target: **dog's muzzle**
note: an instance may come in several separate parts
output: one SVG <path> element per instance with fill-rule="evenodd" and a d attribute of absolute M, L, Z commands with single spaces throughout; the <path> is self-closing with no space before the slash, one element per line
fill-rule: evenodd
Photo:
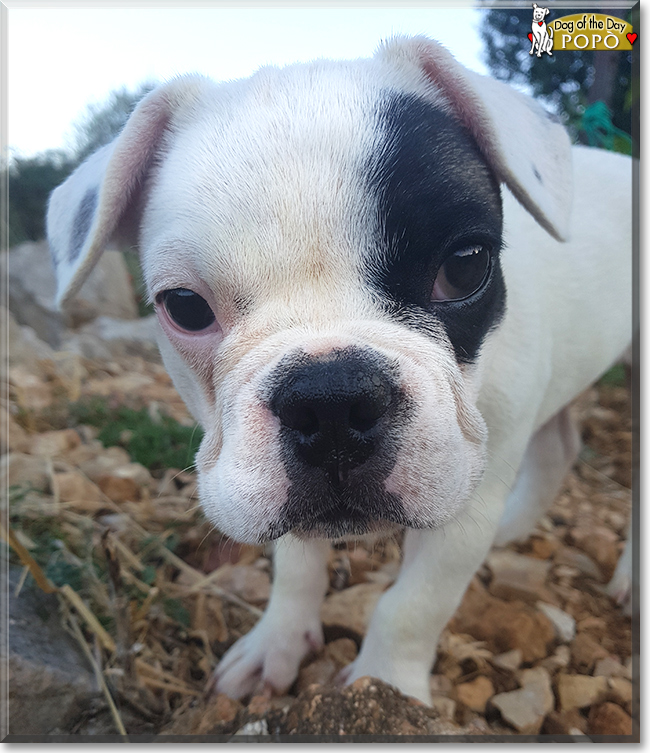
<path fill-rule="evenodd" d="M 271 402 L 271 409 L 281 422 L 283 432 L 292 446 L 296 457 L 307 466 L 324 470 L 332 486 L 338 488 L 347 482 L 351 470 L 365 464 L 374 453 L 378 442 L 378 437 L 389 418 L 388 414 L 394 399 L 395 390 L 386 374 L 356 354 L 328 360 L 311 360 L 292 369 L 280 384 Z"/>
<path fill-rule="evenodd" d="M 285 517 L 292 527 L 303 531 L 333 536 L 351 533 L 358 534 L 367 532 L 372 524 L 384 519 L 396 523 L 402 518 L 401 505 L 383 490 L 383 483 L 393 467 L 399 443 L 400 428 L 408 417 L 407 401 L 398 385 L 397 368 L 377 352 L 360 348 L 347 348 L 316 356 L 303 353 L 290 355 L 280 363 L 271 379 L 273 386 L 267 404 L 272 413 L 279 418 L 283 460 L 291 484 Z"/>

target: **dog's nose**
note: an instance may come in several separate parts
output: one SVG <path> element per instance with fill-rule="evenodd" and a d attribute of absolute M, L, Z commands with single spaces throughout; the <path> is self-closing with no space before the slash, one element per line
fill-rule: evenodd
<path fill-rule="evenodd" d="M 270 409 L 280 420 L 284 434 L 298 458 L 307 465 L 324 469 L 332 485 L 338 487 L 346 483 L 350 471 L 366 462 L 375 452 L 382 421 L 393 403 L 395 390 L 390 374 L 373 360 L 356 351 L 337 351 L 327 357 L 304 358 L 286 372 L 275 390 L 270 402 Z"/>

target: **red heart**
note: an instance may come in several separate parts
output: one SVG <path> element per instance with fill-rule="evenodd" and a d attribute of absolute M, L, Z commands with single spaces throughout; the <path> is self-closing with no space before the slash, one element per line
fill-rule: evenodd
<path fill-rule="evenodd" d="M 541 26 L 543 25 L 543 22 L 538 22 L 538 25 Z"/>
<path fill-rule="evenodd" d="M 635 33 L 628 33 L 627 35 L 626 33 L 626 37 L 630 43 L 631 44 L 633 44 L 637 38 L 638 35 Z"/>
<path fill-rule="evenodd" d="M 532 33 L 528 33 L 528 36 L 527 34 L 529 41 L 531 41 L 532 43 L 533 37 Z"/>

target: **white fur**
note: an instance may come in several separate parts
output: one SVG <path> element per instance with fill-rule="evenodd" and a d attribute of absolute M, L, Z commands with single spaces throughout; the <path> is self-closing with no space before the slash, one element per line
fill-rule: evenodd
<path fill-rule="evenodd" d="M 150 298 L 167 289 L 187 286 L 206 298 L 220 325 L 199 338 L 181 333 L 161 314 L 161 352 L 175 383 L 206 434 L 197 458 L 201 499 L 208 516 L 226 533 L 246 541 L 262 541 L 280 527 L 290 484 L 279 450 L 279 419 L 268 409 L 263 393 L 271 375 L 287 353 L 324 354 L 349 345 L 369 349 L 397 366 L 401 389 L 415 407 L 385 489 L 399 495 L 413 530 L 407 531 L 403 567 L 397 582 L 380 600 L 358 659 L 345 672 L 348 681 L 365 674 L 376 676 L 425 701 L 438 637 L 495 538 L 505 508 L 513 521 L 510 533 L 519 535 L 526 505 L 540 506 L 557 486 L 575 448 L 562 413 L 568 403 L 623 353 L 631 338 L 631 160 L 579 147 L 570 152 L 566 133 L 531 101 L 505 86 L 467 71 L 436 43 L 418 38 L 394 41 L 371 60 L 263 69 L 248 81 L 217 85 L 196 77 L 181 79 L 153 92 L 140 105 L 116 142 L 79 169 L 53 196 L 47 221 L 63 302 L 76 291 L 109 237 L 135 224 Z M 501 258 L 509 299 L 503 322 L 489 333 L 476 365 L 459 365 L 441 327 L 424 334 L 393 320 L 364 278 L 363 266 L 373 262 L 377 200 L 359 182 L 370 156 L 385 145 L 373 115 L 385 91 L 413 92 L 456 116 L 473 135 L 487 163 L 504 184 L 505 248 Z M 217 689 L 240 698 L 261 685 L 281 692 L 291 685 L 304 654 L 322 641 L 319 612 L 326 588 L 327 543 L 285 535 L 276 543 L 274 588 L 267 611 L 253 631 L 227 653 L 214 676 Z M 80 234 L 79 204 L 97 187 L 98 207 L 75 259 L 70 257 L 71 240 Z"/>
<path fill-rule="evenodd" d="M 553 38 L 547 27 L 544 18 L 550 12 L 548 8 L 538 7 L 537 3 L 533 3 L 533 20 L 531 26 L 532 36 L 533 36 L 531 49 L 529 53 L 530 55 L 534 54 L 535 47 L 537 47 L 537 57 L 541 57 L 543 52 L 545 52 L 552 57 Z"/>

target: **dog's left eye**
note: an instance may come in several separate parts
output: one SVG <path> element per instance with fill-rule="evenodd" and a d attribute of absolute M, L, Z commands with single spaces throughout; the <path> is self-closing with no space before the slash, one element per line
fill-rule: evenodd
<path fill-rule="evenodd" d="M 191 332 L 200 332 L 211 326 L 215 321 L 215 315 L 206 300 L 193 291 L 182 287 L 164 291 L 157 296 L 157 302 L 163 306 L 171 319 L 180 329 Z"/>
<path fill-rule="evenodd" d="M 459 300 L 469 297 L 480 289 L 488 278 L 491 262 L 491 256 L 489 250 L 483 246 L 478 245 L 465 248 L 454 253 L 445 260 L 439 269 L 434 284 L 431 297 L 431 301 L 450 301 Z"/>

